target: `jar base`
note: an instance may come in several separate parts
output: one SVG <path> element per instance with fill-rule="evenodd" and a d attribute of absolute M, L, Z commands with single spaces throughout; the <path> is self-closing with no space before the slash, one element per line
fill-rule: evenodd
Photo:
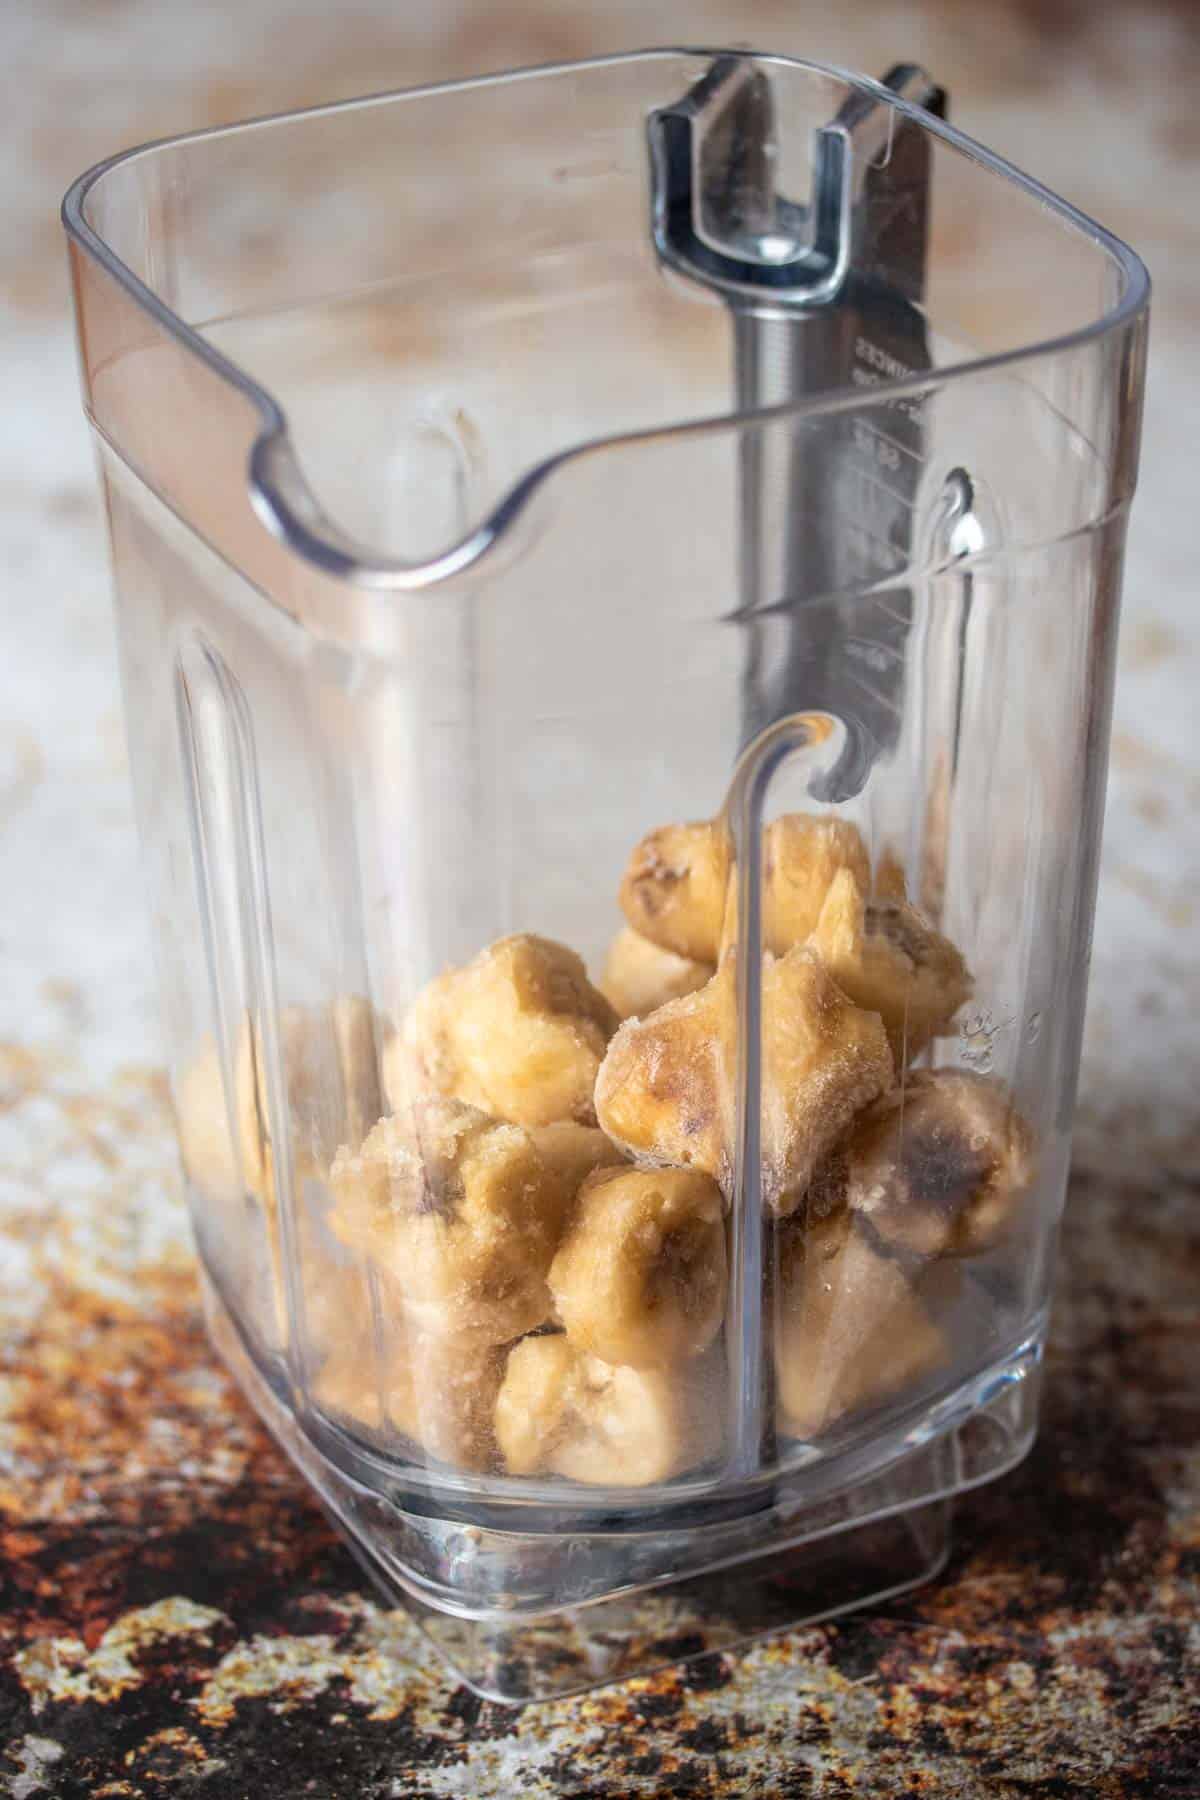
<path fill-rule="evenodd" d="M 597 1687 L 881 1602 L 937 1576 L 949 1553 L 952 1496 L 1009 1471 L 1031 1448 L 1036 1427 L 1040 1337 L 1029 1341 L 881 1447 L 891 1460 L 846 1462 L 840 1487 L 817 1489 L 812 1467 L 779 1479 L 764 1502 L 740 1517 L 696 1527 L 588 1531 L 578 1517 L 561 1531 L 493 1529 L 406 1505 L 363 1481 L 329 1454 L 267 1379 L 209 1279 L 203 1279 L 206 1314 L 213 1341 L 273 1435 L 310 1483 L 361 1566 L 390 1605 L 404 1605 L 457 1677 L 482 1698 L 519 1706 Z"/>
<path fill-rule="evenodd" d="M 404 1605 L 456 1678 L 481 1698 L 514 1707 L 543 1702 L 649 1674 L 662 1667 L 744 1647 L 756 1639 L 835 1617 L 898 1596 L 936 1577 L 946 1564 L 951 1546 L 952 1502 L 941 1500 L 701 1574 L 535 1618 L 465 1618 L 451 1615 L 404 1592 L 363 1542 L 351 1540 L 351 1551 L 390 1605 Z"/>

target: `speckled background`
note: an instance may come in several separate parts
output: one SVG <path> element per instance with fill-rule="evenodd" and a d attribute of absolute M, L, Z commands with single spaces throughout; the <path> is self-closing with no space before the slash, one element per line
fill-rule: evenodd
<path fill-rule="evenodd" d="M 6 653 L 0 660 L 0 1155 L 0 1791 L 25 1796 L 526 1795 L 1197 1796 L 1200 1792 L 1200 988 L 1196 891 L 1200 867 L 1199 632 L 1192 541 L 1200 380 L 1199 27 L 1193 6 L 877 4 L 612 5 L 314 4 L 6 0 L 0 32 L 0 358 L 0 546 Z M 671 39 L 752 42 L 877 70 L 901 56 L 920 58 L 952 89 L 956 119 L 1133 241 L 1157 282 L 1142 489 L 1131 534 L 1114 753 L 1077 1154 L 1040 1447 L 1020 1472 L 962 1506 L 952 1564 L 940 1582 L 901 1603 L 598 1695 L 513 1715 L 454 1690 L 405 1618 L 379 1610 L 304 1490 L 232 1390 L 204 1340 L 170 1133 L 124 760 L 99 509 L 78 401 L 56 204 L 73 174 L 116 147 L 163 132 L 426 79 Z"/>

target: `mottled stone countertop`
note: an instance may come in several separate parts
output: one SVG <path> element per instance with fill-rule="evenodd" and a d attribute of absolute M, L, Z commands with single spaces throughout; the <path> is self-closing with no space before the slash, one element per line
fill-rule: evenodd
<path fill-rule="evenodd" d="M 0 539 L 6 653 L 0 660 L 0 1317 L 0 1789 L 15 1796 L 572 1795 L 1056 1796 L 1056 1800 L 1200 1795 L 1200 910 L 1200 615 L 1195 604 L 1196 425 L 1200 415 L 1200 132 L 1194 100 L 1200 45 L 1191 7 L 879 0 L 853 7 L 668 0 L 651 17 L 627 0 L 595 9 L 536 0 L 235 6 L 232 1 L 8 0 L 2 37 Z M 1114 753 L 1080 1119 L 1040 1444 L 1020 1471 L 963 1504 L 947 1573 L 905 1600 L 578 1700 L 512 1714 L 455 1689 L 406 1618 L 380 1610 L 298 1479 L 232 1389 L 204 1338 L 169 1123 L 123 752 L 99 507 L 77 396 L 56 202 L 71 176 L 115 147 L 166 131 L 429 78 L 671 38 L 750 41 L 876 70 L 902 55 L 920 58 L 952 87 L 956 119 L 1125 235 L 1144 253 L 1158 284 L 1141 493 L 1131 532 Z"/>

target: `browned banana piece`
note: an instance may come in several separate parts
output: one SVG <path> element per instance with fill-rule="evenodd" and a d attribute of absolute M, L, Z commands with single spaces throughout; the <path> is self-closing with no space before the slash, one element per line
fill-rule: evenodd
<path fill-rule="evenodd" d="M 417 997 L 402 1034 L 420 1084 L 513 1123 L 535 1127 L 564 1119 L 594 1125 L 593 1088 L 598 1067 L 618 1020 L 607 999 L 588 981 L 582 960 L 568 948 L 544 938 L 525 934 L 498 940 L 467 965 L 438 977 Z M 404 1085 L 402 1075 L 389 1066 L 389 1086 Z"/>
<path fill-rule="evenodd" d="M 555 1474 L 589 1485 L 634 1487 L 657 1483 L 710 1457 L 720 1440 L 724 1395 L 720 1360 L 711 1355 L 675 1369 L 616 1367 L 584 1351 L 564 1335 L 528 1337 L 512 1349 L 495 1407 L 495 1433 L 506 1468 L 517 1476 Z"/>
<path fill-rule="evenodd" d="M 401 1433 L 435 1457 L 463 1471 L 478 1472 L 495 1466 L 497 1459 L 493 1420 L 505 1359 L 503 1349 L 404 1329 L 394 1321 L 384 1330 L 384 1341 L 377 1347 L 361 1332 L 345 1337 L 335 1348 L 314 1380 L 314 1397 L 321 1406 L 371 1433 Z"/>
<path fill-rule="evenodd" d="M 341 1241 L 363 1252 L 393 1282 L 410 1326 L 435 1336 L 469 1338 L 482 1343 L 502 1344 L 545 1322 L 551 1305 L 545 1279 L 561 1228 L 564 1207 L 562 1177 L 546 1164 L 524 1129 L 491 1118 L 462 1103 L 437 1099 L 415 1102 L 409 1119 L 382 1119 L 358 1152 L 339 1154 L 330 1173 L 335 1205 L 329 1224 Z"/>
<path fill-rule="evenodd" d="M 902 1085 L 876 1102 L 857 1122 L 844 1146 L 849 1204 L 870 1223 L 882 1240 L 925 1257 L 982 1254 L 1001 1240 L 1018 1215 L 1034 1177 L 1032 1135 L 1002 1084 L 966 1070 L 943 1069 L 909 1073 Z"/>
<path fill-rule="evenodd" d="M 964 960 L 954 945 L 931 926 L 917 910 L 901 900 L 869 900 L 853 875 L 845 869 L 833 880 L 811 940 L 840 987 L 861 1007 L 881 1014 L 898 1068 L 902 1068 L 925 1048 L 934 1036 L 944 1032 L 972 989 Z"/>
<path fill-rule="evenodd" d="M 732 858 L 732 843 L 722 820 L 663 826 L 644 837 L 632 853 L 618 896 L 629 925 L 642 937 L 689 961 L 716 964 L 720 944 Z"/>
<path fill-rule="evenodd" d="M 844 1208 L 821 1222 L 791 1223 L 780 1232 L 775 1339 L 778 1404 L 781 1430 L 804 1439 L 816 1436 L 843 1417 L 876 1406 L 924 1380 L 949 1358 L 949 1344 L 902 1266 L 876 1251 L 855 1223 L 855 1215 Z"/>
<path fill-rule="evenodd" d="M 565 1221 L 584 1181 L 595 1171 L 606 1168 L 628 1166 L 628 1159 L 598 1128 L 580 1125 L 570 1121 L 560 1121 L 550 1125 L 529 1128 L 529 1135 L 543 1162 L 559 1182 L 561 1195 L 561 1220 Z"/>
<path fill-rule="evenodd" d="M 634 932 L 678 956 L 712 965 L 737 938 L 736 897 L 731 840 L 723 820 L 667 826 L 649 834 L 634 850 L 620 889 L 620 904 Z M 865 888 L 870 882 L 869 857 L 857 826 L 833 815 L 785 814 L 773 821 L 763 833 L 762 941 L 766 949 L 783 956 L 814 929 L 834 875 L 847 868 Z"/>
<path fill-rule="evenodd" d="M 813 950 L 799 945 L 782 958 L 765 955 L 761 971 L 762 1175 L 766 1204 L 782 1215 L 795 1209 L 818 1166 L 860 1110 L 891 1085 L 894 1065 L 879 1015 L 861 1009 L 844 995 Z M 733 1179 L 736 1036 L 736 954 L 730 951 L 706 988 L 665 1006 L 645 1020 L 628 1020 L 613 1038 L 596 1083 L 596 1112 L 608 1136 L 640 1163 L 702 1168 L 728 1193 Z"/>
<path fill-rule="evenodd" d="M 723 1199 L 715 1181 L 697 1170 L 667 1169 L 650 1171 L 627 1168 L 600 1170 L 586 1179 L 547 1277 L 558 1317 L 573 1342 L 610 1363 L 645 1369 L 681 1361 L 705 1351 L 719 1330 L 724 1310 L 727 1279 Z"/>

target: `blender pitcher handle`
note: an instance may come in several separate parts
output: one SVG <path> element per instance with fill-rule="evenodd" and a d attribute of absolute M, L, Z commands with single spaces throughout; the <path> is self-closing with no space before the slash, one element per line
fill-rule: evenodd
<path fill-rule="evenodd" d="M 915 64 L 897 65 L 883 78 L 878 99 L 855 92 L 813 136 L 811 194 L 802 204 L 777 192 L 778 124 L 769 73 L 748 59 L 723 54 L 680 102 L 652 114 L 648 124 L 654 244 L 661 263 L 717 293 L 731 312 L 734 402 L 745 415 L 794 406 L 813 394 L 849 386 L 865 389 L 931 367 L 922 303 L 927 245 L 929 149 L 926 135 L 888 97 L 945 117 L 946 94 Z M 745 633 L 743 743 L 804 705 L 822 706 L 857 723 L 856 740 L 817 792 L 824 801 L 847 800 L 861 789 L 876 757 L 897 743 L 912 599 L 902 582 L 912 549 L 914 504 L 922 468 L 922 402 L 916 398 L 876 420 L 864 413 L 828 423 L 784 416 L 746 425 L 739 445 L 740 621 Z"/>

